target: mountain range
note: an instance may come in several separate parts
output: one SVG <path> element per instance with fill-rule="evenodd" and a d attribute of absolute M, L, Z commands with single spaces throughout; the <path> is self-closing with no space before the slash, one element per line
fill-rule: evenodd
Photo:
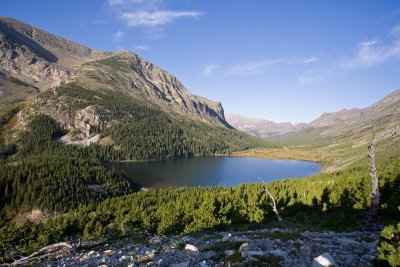
<path fill-rule="evenodd" d="M 353 131 L 362 130 L 373 123 L 381 129 L 387 130 L 381 135 L 387 135 L 387 131 L 396 133 L 398 128 L 397 119 L 400 118 L 400 89 L 369 107 L 360 109 L 355 108 L 351 109 L 343 109 L 337 112 L 323 113 L 321 116 L 309 123 L 304 123 L 294 124 L 289 122 L 277 123 L 269 120 L 258 118 L 250 118 L 239 115 L 230 114 L 226 114 L 225 117 L 229 124 L 238 129 L 247 133 L 264 138 L 282 136 L 290 133 L 294 134 L 309 131 L 310 128 L 316 128 L 323 129 L 321 135 L 338 134 L 352 129 Z"/>
<path fill-rule="evenodd" d="M 329 171 L 340 169 L 353 165 L 361 165 L 365 164 L 367 147 L 371 140 L 373 131 L 375 134 L 375 139 L 378 143 L 377 147 L 378 159 L 382 161 L 386 160 L 397 154 L 400 147 L 400 90 L 397 90 L 374 104 L 368 107 L 360 109 L 343 109 L 337 112 L 324 113 L 318 118 L 307 124 L 303 123 L 296 125 L 289 123 L 277 123 L 262 119 L 247 118 L 242 116 L 227 114 L 226 119 L 232 126 L 240 130 L 248 133 L 268 140 L 278 147 L 283 147 L 310 152 L 325 163 L 323 169 Z"/>
<path fill-rule="evenodd" d="M 170 109 L 213 124 L 228 126 L 224 118 L 224 112 L 220 103 L 193 95 L 172 75 L 131 52 L 105 52 L 92 49 L 56 36 L 34 27 L 10 18 L 0 18 L 0 63 L 2 84 L 2 102 L 23 98 L 34 92 L 33 88 L 43 91 L 61 84 L 76 81 L 95 87 L 99 87 L 111 82 L 114 90 L 119 90 L 138 98 L 144 98 L 164 109 Z M 12 84 L 17 78 L 23 82 Z M 7 77 L 12 77 L 11 83 L 7 81 Z M 94 75 L 101 80 L 92 79 Z M 30 85 L 24 88 L 24 83 Z"/>
<path fill-rule="evenodd" d="M 17 113 L 12 125 L 8 125 L 8 130 L 15 133 L 26 128 L 30 121 L 36 116 L 42 114 L 54 119 L 65 130 L 60 140 L 67 144 L 87 145 L 95 143 L 103 147 L 114 148 L 111 153 L 120 153 L 129 145 L 131 150 L 143 152 L 117 156 L 122 159 L 159 158 L 188 155 L 221 153 L 225 151 L 243 149 L 260 145 L 260 141 L 232 128 L 225 119 L 224 110 L 220 102 L 213 101 L 201 96 L 194 95 L 173 75 L 129 51 L 108 52 L 92 49 L 49 33 L 45 31 L 11 18 L 0 17 L 0 104 L 5 108 L 13 108 Z M 172 140 L 167 136 L 172 130 L 178 139 Z M 162 148 L 153 153 L 147 152 L 154 149 L 155 143 Z M 144 139 L 139 142 L 135 138 Z M 10 143 L 14 140 L 5 140 Z"/>
<path fill-rule="evenodd" d="M 244 116 L 240 115 L 232 114 L 225 114 L 225 117 L 229 124 L 241 131 L 247 132 L 247 133 L 264 138 L 274 136 L 285 134 L 294 131 L 304 128 L 307 125 L 304 123 L 294 124 L 290 122 L 277 123 L 269 120 L 258 118 L 248 118 Z"/>

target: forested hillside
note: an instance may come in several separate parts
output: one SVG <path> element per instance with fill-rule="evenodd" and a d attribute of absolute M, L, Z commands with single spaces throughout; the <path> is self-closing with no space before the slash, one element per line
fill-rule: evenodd
<path fill-rule="evenodd" d="M 191 188 L 151 190 L 109 199 L 96 204 L 81 205 L 67 213 L 56 216 L 40 224 L 27 223 L 20 228 L 10 225 L 1 227 L 0 234 L 3 237 L 1 247 L 7 249 L 24 244 L 24 250 L 36 249 L 47 244 L 63 240 L 67 237 L 81 238 L 85 240 L 95 239 L 111 233 L 115 236 L 128 236 L 133 233 L 145 231 L 160 234 L 166 234 L 217 229 L 225 229 L 230 226 L 249 225 L 276 225 L 276 219 L 271 206 L 271 201 L 264 189 L 263 183 L 256 185 L 244 185 L 226 188 Z M 316 229 L 351 230 L 360 229 L 363 222 L 365 212 L 369 205 L 370 180 L 367 168 L 357 168 L 328 174 L 322 174 L 307 178 L 285 180 L 272 183 L 267 185 L 271 193 L 276 199 L 279 210 L 287 225 L 291 225 L 309 230 Z M 380 185 L 382 189 L 381 208 L 381 222 L 392 222 L 400 218 L 399 204 L 400 184 L 400 158 L 393 158 L 388 164 L 380 167 Z"/>

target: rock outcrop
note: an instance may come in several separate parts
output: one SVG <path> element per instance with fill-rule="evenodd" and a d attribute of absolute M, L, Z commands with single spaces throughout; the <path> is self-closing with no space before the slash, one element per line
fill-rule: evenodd
<path fill-rule="evenodd" d="M 98 106 L 94 105 L 91 105 L 87 107 L 76 112 L 75 121 L 75 128 L 79 129 L 86 137 L 90 137 L 94 133 L 96 133 L 105 127 L 106 123 L 107 123 L 110 112 Z"/>
<path fill-rule="evenodd" d="M 63 255 L 56 256 L 55 259 L 42 263 L 42 266 L 98 266 L 103 264 L 115 266 L 222 266 L 228 265 L 241 266 L 269 266 L 273 261 L 277 265 L 285 267 L 300 266 L 372 266 L 371 259 L 378 255 L 377 248 L 378 232 L 353 232 L 347 233 L 325 232 L 300 232 L 293 230 L 271 229 L 264 230 L 233 232 L 229 234 L 223 232 L 219 233 L 206 232 L 199 236 L 184 235 L 165 237 L 140 236 L 119 240 L 116 244 L 103 242 L 104 246 L 99 246 L 97 242 L 92 245 L 92 251 L 87 247 L 82 251 L 77 251 Z"/>

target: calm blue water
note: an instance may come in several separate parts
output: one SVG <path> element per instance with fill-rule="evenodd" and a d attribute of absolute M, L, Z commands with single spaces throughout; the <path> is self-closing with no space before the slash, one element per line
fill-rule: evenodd
<path fill-rule="evenodd" d="M 308 176 L 316 174 L 320 172 L 320 165 L 317 163 L 304 161 L 288 160 L 274 160 L 257 158 L 239 157 L 197 157 L 186 159 L 177 159 L 143 162 L 114 163 L 113 166 L 116 171 L 124 172 L 131 180 L 145 187 L 154 187 L 158 188 L 162 187 L 195 186 L 226 186 L 237 185 L 247 183 L 260 183 L 260 176 L 266 182 L 288 178 Z"/>

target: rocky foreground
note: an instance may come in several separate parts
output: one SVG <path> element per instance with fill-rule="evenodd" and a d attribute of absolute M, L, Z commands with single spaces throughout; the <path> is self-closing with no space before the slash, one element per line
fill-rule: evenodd
<path fill-rule="evenodd" d="M 379 236 L 379 232 L 353 232 L 347 233 L 325 232 L 301 232 L 292 230 L 272 229 L 232 232 L 214 232 L 189 235 L 182 235 L 169 237 L 147 236 L 143 235 L 101 244 L 90 248 L 71 251 L 62 250 L 47 258 L 45 262 L 41 262 L 39 266 L 173 266 L 177 267 L 192 266 L 372 266 L 370 260 L 378 255 L 376 247 Z"/>

